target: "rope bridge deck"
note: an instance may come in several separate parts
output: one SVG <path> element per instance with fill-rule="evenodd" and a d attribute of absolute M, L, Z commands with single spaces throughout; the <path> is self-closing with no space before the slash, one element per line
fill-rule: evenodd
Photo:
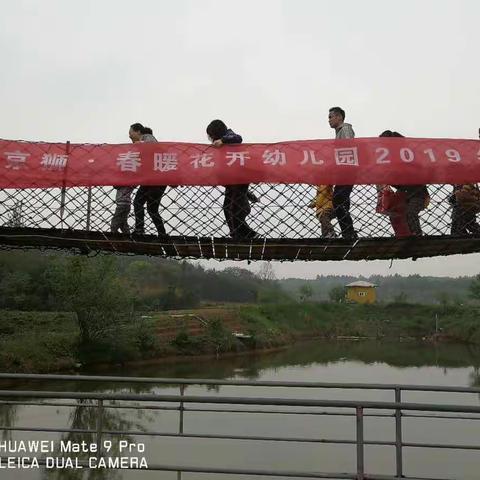
<path fill-rule="evenodd" d="M 284 260 L 288 261 L 307 260 L 362 260 L 419 258 L 446 255 L 480 252 L 480 238 L 443 236 L 398 238 L 361 238 L 355 241 L 339 239 L 290 239 L 286 238 L 268 239 L 255 239 L 243 242 L 227 238 L 172 236 L 166 241 L 159 241 L 155 235 L 147 235 L 140 240 L 133 240 L 123 235 L 103 232 L 88 232 L 80 230 L 67 230 L 0 227 L 0 242 L 4 248 L 34 248 L 67 249 L 86 254 L 93 252 L 160 256 L 178 258 L 230 260 Z"/>

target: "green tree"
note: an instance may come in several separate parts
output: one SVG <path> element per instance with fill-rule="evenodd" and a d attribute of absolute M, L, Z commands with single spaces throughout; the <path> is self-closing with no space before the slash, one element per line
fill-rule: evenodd
<path fill-rule="evenodd" d="M 299 291 L 299 296 L 301 301 L 306 301 L 310 299 L 313 295 L 313 290 L 311 286 L 307 284 L 304 284 L 300 286 Z"/>
<path fill-rule="evenodd" d="M 331 288 L 328 293 L 330 301 L 336 303 L 340 303 L 344 301 L 345 299 L 345 290 L 343 286 L 339 285 L 338 285 Z"/>
<path fill-rule="evenodd" d="M 407 303 L 408 298 L 406 293 L 403 291 L 400 292 L 394 296 L 393 301 L 395 303 L 400 304 Z"/>
<path fill-rule="evenodd" d="M 444 291 L 441 291 L 436 294 L 436 298 L 439 304 L 442 306 L 443 310 L 444 310 L 452 303 L 452 299 L 449 293 Z"/>
<path fill-rule="evenodd" d="M 480 275 L 477 275 L 471 283 L 470 282 L 469 289 L 469 295 L 472 299 L 476 300 L 480 300 Z"/>
<path fill-rule="evenodd" d="M 257 298 L 256 297 L 257 302 L 262 303 L 278 303 L 287 302 L 292 300 L 288 292 L 284 291 L 277 282 L 266 282 L 261 286 L 260 286 L 256 292 Z"/>
<path fill-rule="evenodd" d="M 132 301 L 130 292 L 122 282 L 117 272 L 115 257 L 105 257 L 100 258 L 68 257 L 54 262 L 46 272 L 46 278 L 56 299 L 57 307 L 75 313 L 80 333 L 80 345 L 86 344 L 103 336 L 106 332 L 111 331 L 129 315 Z"/>
<path fill-rule="evenodd" d="M 12 271 L 14 272 L 9 272 L 4 276 L 0 282 L 0 305 L 18 309 L 22 309 L 29 299 L 30 293 L 30 284 L 31 280 L 29 274 L 22 271 Z"/>
<path fill-rule="evenodd" d="M 161 306 L 162 310 L 169 310 L 177 308 L 178 304 L 178 302 L 175 285 L 169 285 L 166 291 L 162 297 L 161 300 Z"/>
<path fill-rule="evenodd" d="M 189 286 L 185 286 L 181 291 L 177 299 L 178 307 L 184 309 L 193 308 L 197 307 L 200 303 L 200 299 L 199 294 L 197 290 Z"/>

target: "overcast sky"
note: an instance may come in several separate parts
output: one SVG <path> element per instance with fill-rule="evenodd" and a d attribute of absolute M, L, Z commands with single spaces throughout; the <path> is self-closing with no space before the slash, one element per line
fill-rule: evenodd
<path fill-rule="evenodd" d="M 159 140 L 205 142 L 205 127 L 212 118 L 222 118 L 250 143 L 311 138 L 332 138 L 327 121 L 328 107 L 341 105 L 359 137 L 376 136 L 385 129 L 395 129 L 408 136 L 429 137 L 477 138 L 480 106 L 479 22 L 480 4 L 477 0 L 351 0 L 333 1 L 313 0 L 130 0 L 0 0 L 0 57 L 2 61 L 0 131 L 1 138 L 53 141 L 128 143 L 128 126 L 135 121 L 151 126 Z M 454 275 L 479 273 L 477 254 L 428 260 L 406 261 L 382 262 L 344 262 L 286 263 L 274 265 L 278 276 L 314 277 L 318 274 L 352 273 L 358 275 L 404 273 Z M 218 268 L 228 265 L 209 262 L 208 266 Z"/>

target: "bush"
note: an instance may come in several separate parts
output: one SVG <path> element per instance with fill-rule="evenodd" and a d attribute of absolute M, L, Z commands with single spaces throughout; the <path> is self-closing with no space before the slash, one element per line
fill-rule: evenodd
<path fill-rule="evenodd" d="M 117 329 L 113 332 L 109 332 L 100 337 L 93 339 L 87 343 L 80 343 L 78 347 L 78 357 L 80 362 L 85 365 L 90 365 L 106 363 L 110 363 L 123 365 L 125 362 L 134 360 L 140 358 L 140 351 L 137 345 L 132 340 L 130 333 L 127 329 Z"/>
<path fill-rule="evenodd" d="M 51 333 L 43 339 L 33 336 L 21 336 L 0 341 L 0 369 L 4 371 L 15 372 L 36 373 L 53 372 L 68 368 L 74 368 L 76 362 L 74 340 L 67 334 L 57 334 Z"/>
<path fill-rule="evenodd" d="M 230 331 L 225 328 L 223 322 L 219 319 L 214 319 L 209 322 L 207 329 L 207 337 L 206 339 L 208 343 L 210 348 L 217 354 L 223 352 L 230 351 L 234 348 L 235 344 L 235 340 Z"/>
<path fill-rule="evenodd" d="M 160 347 L 155 330 L 155 323 L 142 320 L 138 320 L 133 324 L 131 333 L 134 341 L 142 357 L 145 358 L 152 356 L 159 351 Z"/>

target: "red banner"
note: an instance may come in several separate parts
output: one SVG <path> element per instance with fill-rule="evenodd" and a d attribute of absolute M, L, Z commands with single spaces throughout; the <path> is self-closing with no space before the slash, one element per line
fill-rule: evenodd
<path fill-rule="evenodd" d="M 224 145 L 218 148 L 202 144 L 160 142 L 110 145 L 46 143 L 0 140 L 0 188 L 14 188 L 92 186 L 110 185 L 114 186 L 139 185 L 219 185 L 251 183 L 361 184 L 416 184 L 471 183 L 480 182 L 480 141 L 455 139 L 360 138 L 349 140 L 311 140 L 264 144 Z"/>

